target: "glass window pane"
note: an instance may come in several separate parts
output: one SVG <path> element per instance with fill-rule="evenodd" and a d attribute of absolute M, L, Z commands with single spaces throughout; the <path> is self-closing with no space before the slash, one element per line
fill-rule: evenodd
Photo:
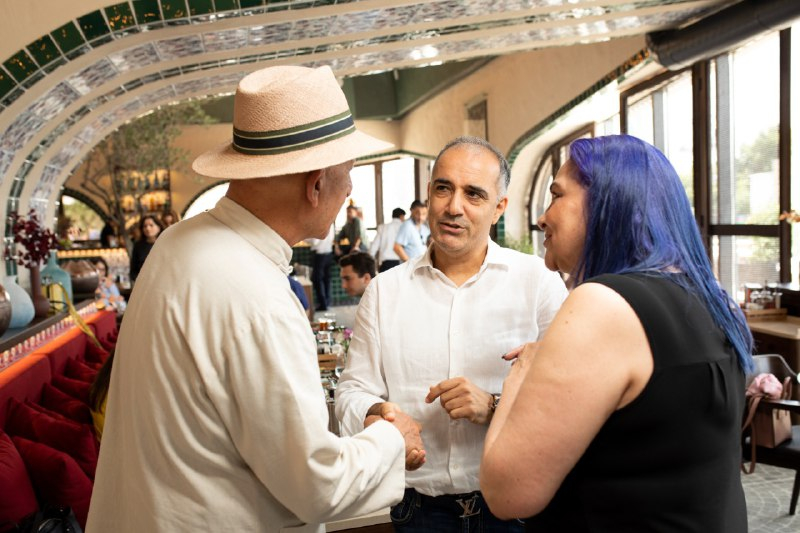
<path fill-rule="evenodd" d="M 692 205 L 694 201 L 693 192 L 693 124 L 692 83 L 691 74 L 687 72 L 676 78 L 663 88 L 665 105 L 663 121 L 665 128 L 665 135 L 666 145 L 665 154 L 678 173 Z"/>
<path fill-rule="evenodd" d="M 219 200 L 225 195 L 228 189 L 228 183 L 224 183 L 215 186 L 202 193 L 192 204 L 188 206 L 183 216 L 183 219 L 187 219 L 201 213 L 214 207 Z"/>
<path fill-rule="evenodd" d="M 64 214 L 70 224 L 67 230 L 67 236 L 72 241 L 95 240 L 99 240 L 101 231 L 105 223 L 101 217 L 93 208 L 81 201 L 70 196 L 64 195 L 62 199 Z"/>
<path fill-rule="evenodd" d="M 620 116 L 618 112 L 599 124 L 598 129 L 600 133 L 598 134 L 604 136 L 611 135 L 615 135 L 620 134 Z"/>
<path fill-rule="evenodd" d="M 744 301 L 743 284 L 748 283 L 774 283 L 779 281 L 779 238 L 740 236 L 715 236 L 712 240 L 712 265 L 716 276 L 723 288 L 739 302 Z"/>
<path fill-rule="evenodd" d="M 549 188 L 554 178 L 553 163 L 552 156 L 548 155 L 544 161 L 539 172 L 534 178 L 534 185 L 533 204 L 531 207 L 531 217 L 530 224 L 535 225 L 539 216 L 541 216 L 550 204 L 551 198 L 549 192 Z M 534 254 L 543 257 L 545 251 L 543 246 L 544 232 L 533 230 L 531 236 Z"/>
<path fill-rule="evenodd" d="M 800 22 L 793 25 L 791 29 L 791 77 L 790 82 L 793 89 L 791 95 L 791 110 L 790 127 L 792 132 L 791 139 L 791 157 L 790 170 L 792 178 L 791 197 L 791 210 L 800 211 Z M 792 247 L 791 258 L 792 282 L 796 283 L 800 282 L 800 266 L 797 261 L 800 257 L 800 223 L 794 223 L 792 227 L 791 237 Z"/>
<path fill-rule="evenodd" d="M 717 130 L 718 194 L 716 198 L 719 224 L 777 224 L 779 211 L 778 138 L 779 106 L 779 40 L 776 32 L 716 60 Z"/>
<path fill-rule="evenodd" d="M 336 219 L 335 225 L 337 231 L 344 226 L 346 219 L 346 207 L 352 204 L 360 208 L 363 215 L 362 223 L 367 227 L 367 235 L 370 241 L 374 237 L 376 224 L 375 185 L 375 168 L 373 164 L 367 164 L 359 166 L 353 168 L 350 174 L 352 183 L 352 191 L 350 197 L 343 205 Z M 368 246 L 370 243 L 364 243 Z"/>
<path fill-rule="evenodd" d="M 652 95 L 648 96 L 629 106 L 627 120 L 628 124 L 627 133 L 653 144 L 654 140 L 653 107 Z"/>
<path fill-rule="evenodd" d="M 384 222 L 391 221 L 391 211 L 400 206 L 408 215 L 410 206 L 414 199 L 414 180 L 415 176 L 414 167 L 415 159 L 408 157 L 384 162 L 382 167 L 383 217 Z"/>

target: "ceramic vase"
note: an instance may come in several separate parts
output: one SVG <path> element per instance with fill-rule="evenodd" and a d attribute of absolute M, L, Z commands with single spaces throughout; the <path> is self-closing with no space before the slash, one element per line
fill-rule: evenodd
<path fill-rule="evenodd" d="M 34 309 L 32 299 L 25 290 L 16 283 L 16 276 L 12 275 L 7 275 L 3 281 L 3 285 L 10 297 L 12 312 L 9 328 L 21 328 L 28 325 L 34 317 Z"/>
<path fill-rule="evenodd" d="M 12 313 L 12 309 L 9 295 L 5 288 L 0 285 L 0 335 L 6 332 L 10 324 Z"/>
<path fill-rule="evenodd" d="M 73 287 L 70 273 L 59 267 L 57 260 L 57 253 L 54 249 L 50 254 L 47 265 L 41 270 L 41 275 L 42 279 L 48 279 L 54 283 L 60 283 L 64 288 L 70 301 L 74 301 L 73 296 Z"/>
<path fill-rule="evenodd" d="M 64 266 L 68 274 L 71 278 L 71 286 L 74 293 L 94 296 L 95 291 L 99 285 L 99 276 L 97 271 L 93 265 L 87 260 L 68 261 Z"/>
<path fill-rule="evenodd" d="M 31 290 L 31 296 L 33 303 L 35 313 L 34 316 L 38 318 L 44 318 L 48 316 L 50 309 L 50 304 L 48 300 L 42 293 L 40 270 L 39 265 L 29 268 L 30 272 Z"/>

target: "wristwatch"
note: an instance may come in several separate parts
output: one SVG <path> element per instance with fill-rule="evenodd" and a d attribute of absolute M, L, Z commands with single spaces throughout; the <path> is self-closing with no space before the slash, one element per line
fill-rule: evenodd
<path fill-rule="evenodd" d="M 495 412 L 500 400 L 500 394 L 491 394 L 491 398 L 489 406 L 491 413 Z"/>

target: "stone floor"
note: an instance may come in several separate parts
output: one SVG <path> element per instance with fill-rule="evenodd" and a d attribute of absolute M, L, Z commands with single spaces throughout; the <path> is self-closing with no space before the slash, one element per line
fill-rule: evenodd
<path fill-rule="evenodd" d="M 747 502 L 748 512 L 749 533 L 797 533 L 800 529 L 800 512 L 791 517 L 788 513 L 792 486 L 794 481 L 795 471 L 758 464 L 754 473 L 750 475 L 742 475 L 742 481 Z"/>

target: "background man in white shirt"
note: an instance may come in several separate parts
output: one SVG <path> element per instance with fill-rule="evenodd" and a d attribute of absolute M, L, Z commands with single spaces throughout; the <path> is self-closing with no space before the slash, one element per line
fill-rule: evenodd
<path fill-rule="evenodd" d="M 378 271 L 382 272 L 400 264 L 400 259 L 394 249 L 396 238 L 400 228 L 405 219 L 405 211 L 399 207 L 392 210 L 392 221 L 379 225 L 375 238 L 370 246 L 370 253 L 375 259 L 379 266 Z"/>
<path fill-rule="evenodd" d="M 227 195 L 211 210 L 178 224 L 156 242 L 138 279 L 119 336 L 110 386 L 103 439 L 87 526 L 88 533 L 238 531 L 323 533 L 325 521 L 374 511 L 399 501 L 403 494 L 405 457 L 421 453 L 416 425 L 403 413 L 396 413 L 391 424 L 374 416 L 354 437 L 340 438 L 328 431 L 328 412 L 320 385 L 315 339 L 303 310 L 287 283 L 293 244 L 309 237 L 323 238 L 352 188 L 350 173 L 355 158 L 391 146 L 356 131 L 347 103 L 331 69 L 282 66 L 260 70 L 241 79 L 234 101 L 233 142 L 199 156 L 192 168 L 201 175 L 231 179 Z"/>
<path fill-rule="evenodd" d="M 429 185 L 431 245 L 426 254 L 378 276 L 367 288 L 358 309 L 347 367 L 338 385 L 335 409 L 346 433 L 360 431 L 369 415 L 392 415 L 402 410 L 422 424 L 427 463 L 408 475 L 404 500 L 391 509 L 396 531 L 521 531 L 524 526 L 519 521 L 503 522 L 492 516 L 479 493 L 478 471 L 484 437 L 510 365 L 500 356 L 526 342 L 540 338 L 568 293 L 560 277 L 546 268 L 542 259 L 497 246 L 489 237 L 490 228 L 506 210 L 509 166 L 500 152 L 481 138 L 463 137 L 450 142 L 437 157 Z"/>

